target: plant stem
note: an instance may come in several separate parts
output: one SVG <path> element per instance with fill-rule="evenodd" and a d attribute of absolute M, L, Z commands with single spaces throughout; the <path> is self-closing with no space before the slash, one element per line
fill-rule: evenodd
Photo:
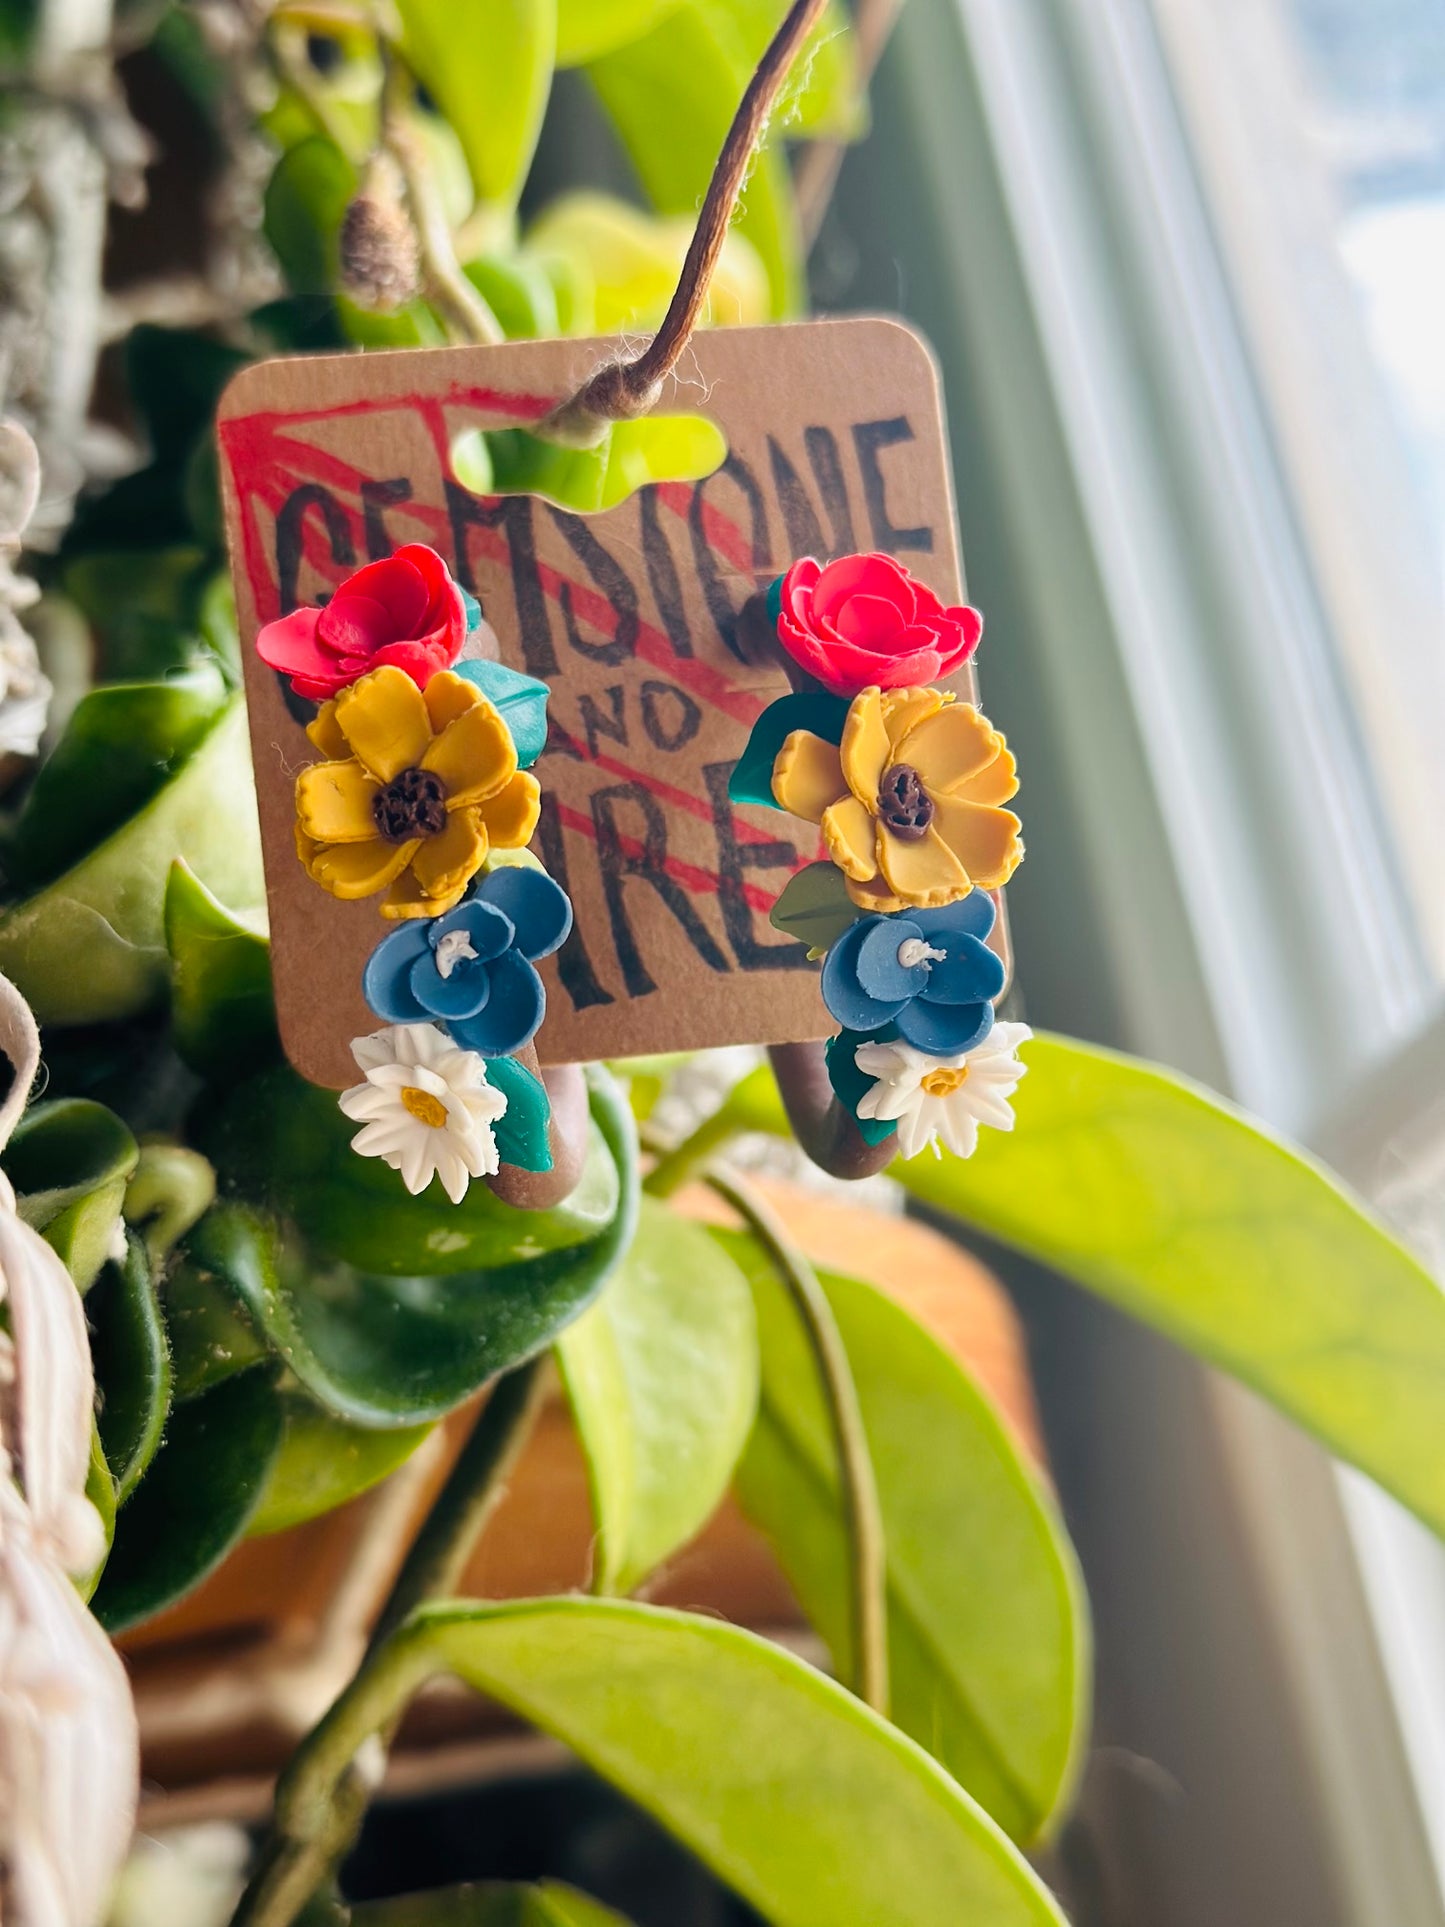
<path fill-rule="evenodd" d="M 544 1355 L 503 1376 L 496 1384 L 384 1603 L 362 1664 L 351 1685 L 297 1749 L 279 1781 L 272 1830 L 232 1919 L 232 1927 L 290 1927 L 352 1846 L 410 1693 L 398 1689 L 391 1704 L 366 1730 L 375 1734 L 377 1744 L 363 1755 L 339 1742 L 350 1728 L 340 1711 L 385 1694 L 394 1671 L 392 1634 L 419 1604 L 453 1588 L 498 1502 L 540 1410 L 546 1382 Z"/>
<path fill-rule="evenodd" d="M 661 1152 L 655 1165 L 643 1181 L 643 1189 L 648 1195 L 658 1198 L 670 1197 L 688 1181 L 699 1174 L 717 1152 L 739 1134 L 739 1128 L 725 1104 L 702 1121 L 688 1136 L 672 1147 Z M 651 1138 L 644 1140 L 651 1149 Z"/>
<path fill-rule="evenodd" d="M 367 1651 L 372 1654 L 422 1601 L 451 1593 L 461 1578 L 468 1559 L 495 1510 L 535 1424 L 546 1390 L 546 1357 L 544 1353 L 500 1377 L 418 1535 L 379 1614 Z"/>
<path fill-rule="evenodd" d="M 832 1309 L 812 1264 L 792 1243 L 783 1225 L 758 1194 L 731 1174 L 712 1169 L 705 1180 L 742 1217 L 769 1255 L 797 1310 L 820 1376 L 835 1440 L 850 1549 L 855 1693 L 869 1706 L 887 1718 L 889 1700 L 885 1537 L 871 1456 L 849 1361 Z"/>
<path fill-rule="evenodd" d="M 493 310 L 463 271 L 456 254 L 450 224 L 431 165 L 416 134 L 404 117 L 403 65 L 399 53 L 384 30 L 378 26 L 378 44 L 383 64 L 381 115 L 381 143 L 400 169 L 426 284 L 427 296 L 449 330 L 461 341 L 496 346 L 507 338 Z"/>

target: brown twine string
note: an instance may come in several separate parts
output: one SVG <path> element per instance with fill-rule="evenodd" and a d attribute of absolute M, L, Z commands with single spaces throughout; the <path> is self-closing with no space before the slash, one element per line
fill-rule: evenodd
<path fill-rule="evenodd" d="M 749 166 L 762 139 L 778 94 L 804 40 L 822 13 L 827 0 L 794 0 L 747 86 L 715 166 L 677 285 L 662 324 L 650 343 L 634 360 L 610 362 L 538 425 L 537 433 L 573 448 L 596 446 L 612 420 L 633 420 L 648 413 L 658 400 L 664 380 L 674 370 L 699 322 L 710 285 Z"/>

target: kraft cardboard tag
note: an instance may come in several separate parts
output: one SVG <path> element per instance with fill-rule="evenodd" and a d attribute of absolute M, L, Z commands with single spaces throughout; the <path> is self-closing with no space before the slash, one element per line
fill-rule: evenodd
<path fill-rule="evenodd" d="M 277 1009 L 285 1053 L 303 1077 L 337 1089 L 355 1080 L 350 1040 L 377 1028 L 359 988 L 365 959 L 388 929 L 373 900 L 340 903 L 309 880 L 295 856 L 294 775 L 316 756 L 282 682 L 254 653 L 258 627 L 299 605 L 321 602 L 351 570 L 410 541 L 429 543 L 480 602 L 507 664 L 551 684 L 549 744 L 534 768 L 545 795 L 536 851 L 575 902 L 575 933 L 545 968 L 549 1010 L 537 1044 L 544 1064 L 723 1045 L 820 1039 L 832 1029 L 803 947 L 770 928 L 767 913 L 793 871 L 822 854 L 815 828 L 774 811 L 730 806 L 726 778 L 759 712 L 788 688 L 782 671 L 741 661 L 734 626 L 741 605 L 799 556 L 887 550 L 951 604 L 964 599 L 936 370 L 926 345 L 899 322 L 861 317 L 697 335 L 658 412 L 705 412 L 727 436 L 727 460 L 704 482 L 655 484 L 605 512 L 582 516 L 532 496 L 477 497 L 455 480 L 449 450 L 466 429 L 528 426 L 569 395 L 617 344 L 574 340 L 277 360 L 244 369 L 222 399 L 218 433 L 266 867 Z"/>

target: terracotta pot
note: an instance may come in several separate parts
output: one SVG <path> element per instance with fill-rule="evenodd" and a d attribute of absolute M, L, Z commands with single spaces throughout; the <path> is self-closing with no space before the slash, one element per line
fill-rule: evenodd
<path fill-rule="evenodd" d="M 455 1414 L 410 1461 L 379 1488 L 324 1518 L 270 1537 L 243 1542 L 194 1594 L 122 1640 L 136 1688 L 143 1739 L 149 1823 L 225 1813 L 244 1817 L 264 1810 L 274 1770 L 350 1677 L 364 1647 L 367 1630 L 474 1414 L 470 1406 Z M 759 1183 L 798 1243 L 815 1261 L 875 1282 L 899 1300 L 965 1363 L 990 1394 L 1030 1456 L 1042 1461 L 1021 1331 L 1009 1300 L 987 1269 L 926 1226 L 764 1179 Z M 522 1597 L 586 1588 L 594 1533 L 584 1465 L 561 1393 L 554 1388 L 510 1486 L 467 1570 L 463 1592 L 478 1597 Z M 705 1529 L 645 1590 L 651 1600 L 716 1614 L 818 1651 L 772 1554 L 730 1497 Z M 413 1786 L 514 1768 L 520 1756 L 548 1750 L 539 1742 L 516 1743 L 520 1729 L 494 1708 L 458 1690 L 436 1689 L 410 1715 L 392 1768 L 395 1780 Z M 727 1209 L 700 1187 L 679 1197 L 679 1207 L 701 1218 L 724 1221 Z"/>

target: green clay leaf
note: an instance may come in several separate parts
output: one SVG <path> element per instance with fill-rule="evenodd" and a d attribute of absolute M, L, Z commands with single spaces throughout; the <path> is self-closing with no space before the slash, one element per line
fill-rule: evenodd
<path fill-rule="evenodd" d="M 646 197 L 659 213 L 695 217 L 734 114 L 755 67 L 744 36 L 719 0 L 682 0 L 645 36 L 592 62 L 586 71 L 632 162 Z M 799 311 L 805 297 L 803 252 L 788 165 L 776 130 L 754 158 L 736 227 L 755 247 L 767 270 L 775 318 Z"/>
<path fill-rule="evenodd" d="M 821 692 L 793 693 L 770 704 L 754 724 L 750 737 L 730 776 L 728 791 L 731 801 L 781 808 L 772 793 L 773 766 L 786 738 L 794 731 L 807 730 L 832 743 L 840 743 L 849 708 L 848 700 Z"/>
<path fill-rule="evenodd" d="M 952 1927 L 1063 1927 L 1063 1918 L 1044 1885 L 1002 1833 L 924 1751 L 834 1682 L 779 1646 L 721 1621 L 628 1602 L 562 1598 L 489 1605 L 445 1605 L 421 1610 L 395 1637 L 390 1658 L 414 1680 L 445 1669 L 569 1746 L 589 1766 L 659 1821 L 774 1927 Z M 367 1709 L 345 1702 L 331 1721 L 359 1745 Z"/>
<path fill-rule="evenodd" d="M 758 1393 L 757 1335 L 750 1291 L 738 1268 L 698 1226 L 645 1198 L 633 1245 L 596 1301 L 557 1341 L 558 1360 L 587 1463 L 598 1535 L 594 1591 L 628 1594 L 700 1531 L 721 1501 L 752 1424 Z"/>
<path fill-rule="evenodd" d="M 501 713 L 511 733 L 521 768 L 530 768 L 545 748 L 547 735 L 547 706 L 550 690 L 547 683 L 493 661 L 466 660 L 455 664 L 455 673 L 476 686 Z"/>
<path fill-rule="evenodd" d="M 172 969 L 171 1003 L 174 1044 L 184 1061 L 200 1074 L 212 1078 L 236 1077 L 263 1064 L 278 1051 L 268 940 L 259 930 L 228 911 L 181 859 L 171 864 L 163 905 L 163 930 Z"/>
<path fill-rule="evenodd" d="M 770 914 L 770 922 L 780 931 L 804 944 L 810 951 L 824 953 L 863 913 L 848 895 L 842 873 L 831 862 L 815 862 L 796 873 L 781 892 Z"/>
<path fill-rule="evenodd" d="M 370 1209 L 365 1219 L 373 1228 L 370 1269 L 318 1256 L 294 1224 L 240 1203 L 216 1207 L 193 1232 L 187 1246 L 192 1266 L 233 1297 L 313 1397 L 343 1419 L 372 1428 L 424 1424 L 442 1416 L 491 1377 L 545 1348 L 594 1296 L 632 1240 L 637 1192 L 635 1135 L 623 1102 L 610 1081 L 592 1090 L 594 1128 L 587 1170 L 573 1198 L 553 1212 L 523 1212 L 501 1204 L 477 1185 L 460 1206 L 400 1195 L 398 1231 L 384 1209 Z M 468 1218 L 474 1191 L 489 1201 Z M 346 1153 L 348 1162 L 362 1168 L 375 1164 Z"/>
<path fill-rule="evenodd" d="M 680 0 L 559 0 L 558 9 L 556 65 L 564 69 L 582 64 L 629 45 L 647 33 Z"/>
<path fill-rule="evenodd" d="M 532 158 L 550 90 L 556 43 L 556 0 L 493 0 L 483 22 L 459 20 L 455 0 L 397 0 L 407 62 L 460 140 L 479 202 L 507 207 L 516 205 Z"/>
<path fill-rule="evenodd" d="M 163 1609 L 197 1586 L 241 1537 L 258 1505 L 282 1438 L 282 1408 L 269 1367 L 248 1371 L 173 1409 L 162 1447 L 117 1520 L 115 1541 L 91 1606 L 104 1627 L 114 1635 Z"/>
<path fill-rule="evenodd" d="M 897 1134 L 897 1126 L 894 1120 L 858 1116 L 859 1106 L 863 1098 L 874 1086 L 875 1080 L 857 1066 L 856 1052 L 859 1045 L 873 1040 L 860 1033 L 844 1030 L 827 1040 L 825 1047 L 825 1060 L 833 1092 L 852 1114 L 859 1133 L 869 1145 L 876 1145 Z"/>
<path fill-rule="evenodd" d="M 1010 1835 L 1026 1846 L 1052 1833 L 1074 1789 L 1087 1733 L 1090 1641 L 1086 1598 L 1071 1547 L 1054 1508 L 990 1404 L 957 1359 L 895 1301 L 870 1285 L 825 1272 L 821 1277 L 849 1357 L 874 1465 L 887 1549 L 891 1714 L 896 1723 L 929 1750 Z M 765 1531 L 806 1614 L 825 1638 L 844 1677 L 852 1673 L 849 1555 L 834 1441 L 815 1364 L 790 1299 L 765 1251 L 747 1234 L 713 1233 L 745 1271 L 755 1295 L 764 1362 L 759 1418 L 737 1477 L 743 1509 Z"/>
<path fill-rule="evenodd" d="M 247 1536 L 256 1537 L 284 1530 L 331 1511 L 377 1484 L 411 1456 L 433 1429 L 429 1424 L 409 1427 L 365 1428 L 342 1421 L 297 1391 L 282 1393 L 283 1427 L 281 1447 L 271 1469 L 269 1481 L 248 1526 Z"/>
<path fill-rule="evenodd" d="M 0 967 L 27 999 L 41 1024 L 63 1026 L 116 1021 L 155 1006 L 164 999 L 171 976 L 163 929 L 164 895 L 172 861 L 182 857 L 216 896 L 244 913 L 265 901 L 259 835 L 242 707 L 234 700 L 174 778 L 143 809 L 69 871 L 0 918 Z"/>
<path fill-rule="evenodd" d="M 926 1155 L 891 1166 L 891 1173 L 916 1197 L 1074 1279 L 1251 1387 L 1445 1535 L 1445 1295 L 1429 1272 L 1321 1165 L 1196 1084 L 1155 1066 L 1053 1035 L 1037 1034 L 1021 1051 L 1027 1071 L 1014 1102 L 1017 1125 L 1009 1135 L 983 1130 L 973 1159 Z M 773 1080 L 753 1074 L 730 1095 L 727 1110 L 737 1127 L 787 1133 Z"/>
<path fill-rule="evenodd" d="M 127 1186 L 136 1165 L 140 1151 L 131 1130 L 107 1107 L 84 1098 L 65 1098 L 33 1105 L 23 1116 L 3 1154 L 3 1166 L 17 1192 L 19 1216 L 42 1233 L 70 1271 L 79 1290 L 87 1291 L 114 1248 Z"/>
<path fill-rule="evenodd" d="M 143 1242 L 133 1235 L 127 1238 L 125 1260 L 104 1265 L 87 1303 L 97 1390 L 99 1439 L 115 1482 L 118 1503 L 125 1504 L 159 1447 L 170 1406 L 172 1383 L 168 1342 L 150 1262 Z"/>
<path fill-rule="evenodd" d="M 351 1910 L 349 1927 L 630 1927 L 624 1917 L 577 1890 L 557 1882 L 543 1881 L 537 1885 L 471 1884 L 362 1905 Z"/>
<path fill-rule="evenodd" d="M 507 1097 L 507 1111 L 494 1127 L 501 1162 L 532 1172 L 546 1172 L 552 1168 L 549 1130 L 551 1117 L 550 1101 L 542 1080 L 513 1058 L 488 1060 L 487 1079 Z"/>
<path fill-rule="evenodd" d="M 5 867 L 15 887 L 28 892 L 53 879 L 96 847 L 114 825 L 134 815 L 173 777 L 214 723 L 226 701 L 226 686 L 216 664 L 204 663 L 159 683 L 108 683 L 81 698 L 57 746 L 38 772 L 5 851 Z"/>

